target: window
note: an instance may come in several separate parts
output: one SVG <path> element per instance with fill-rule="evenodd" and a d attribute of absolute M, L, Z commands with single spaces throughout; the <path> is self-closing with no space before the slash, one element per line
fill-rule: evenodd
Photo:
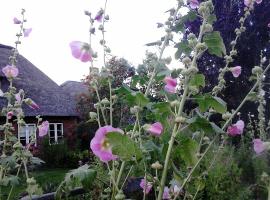
<path fill-rule="evenodd" d="M 50 144 L 56 144 L 60 142 L 62 140 L 63 136 L 63 123 L 50 123 L 49 126 L 49 132 Z"/>
<path fill-rule="evenodd" d="M 24 124 L 26 125 L 20 126 L 18 128 L 18 138 L 19 140 L 24 146 L 30 143 L 30 141 L 34 140 L 36 145 L 36 125 L 34 124 Z"/>

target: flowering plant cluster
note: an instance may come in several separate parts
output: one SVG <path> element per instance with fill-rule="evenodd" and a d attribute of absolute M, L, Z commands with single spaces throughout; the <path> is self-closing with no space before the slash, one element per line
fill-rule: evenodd
<path fill-rule="evenodd" d="M 2 72 L 9 82 L 9 86 L 6 92 L 0 89 L 0 97 L 6 99 L 7 105 L 6 107 L 1 108 L 1 116 L 4 116 L 6 119 L 4 124 L 0 125 L 0 137 L 1 141 L 0 146 L 1 151 L 0 152 L 1 156 L 0 165 L 0 187 L 7 186 L 11 186 L 7 199 L 10 199 L 15 186 L 19 185 L 19 174 L 23 168 L 25 173 L 27 186 L 26 190 L 30 197 L 34 194 L 41 194 L 42 192 L 34 177 L 30 177 L 28 170 L 28 166 L 42 163 L 43 161 L 38 158 L 33 156 L 30 150 L 36 142 L 35 133 L 31 133 L 31 141 L 24 147 L 16 136 L 15 138 L 13 124 L 15 120 L 19 126 L 25 126 L 24 115 L 22 105 L 25 104 L 35 110 L 40 108 L 32 99 L 28 98 L 22 89 L 18 89 L 14 87 L 13 83 L 20 75 L 19 69 L 16 67 L 18 51 L 18 45 L 21 44 L 21 36 L 28 37 L 33 29 L 29 28 L 24 28 L 26 20 L 25 17 L 25 10 L 22 9 L 21 15 L 22 17 L 22 21 L 15 17 L 13 21 L 15 25 L 19 25 L 19 31 L 16 35 L 17 37 L 15 49 L 11 49 L 13 53 L 10 57 L 9 63 L 2 68 Z M 37 115 L 37 124 L 38 130 L 37 130 L 39 137 L 43 137 L 48 133 L 49 123 L 48 121 L 44 121 Z M 17 171 L 16 176 L 11 172 Z"/>
<path fill-rule="evenodd" d="M 231 43 L 231 49 L 228 55 L 219 32 L 214 30 L 212 25 L 215 20 L 214 7 L 211 0 L 200 2 L 196 0 L 189 0 L 186 4 L 179 0 L 176 8 L 171 8 L 168 20 L 165 24 L 159 24 L 158 27 L 164 27 L 166 34 L 161 41 L 151 43 L 147 45 L 156 45 L 159 49 L 159 55 L 151 54 L 148 64 L 151 68 L 145 76 L 139 78 L 135 75 L 131 80 L 119 88 L 111 88 L 112 75 L 105 62 L 108 48 L 104 38 L 105 29 L 104 22 L 108 22 L 108 16 L 104 16 L 106 9 L 99 11 L 95 18 L 91 18 L 91 13 L 86 13 L 90 18 L 91 25 L 90 30 L 90 42 L 94 27 L 94 22 L 102 23 L 99 28 L 102 34 L 102 39 L 100 43 L 103 47 L 104 53 L 104 65 L 101 72 L 97 72 L 94 65 L 97 54 L 93 50 L 91 44 L 75 41 L 70 43 L 72 55 L 83 62 L 90 62 L 89 86 L 95 89 L 98 101 L 95 105 L 96 110 L 89 115 L 92 121 L 98 121 L 99 128 L 90 143 L 91 150 L 109 172 L 111 189 L 105 189 L 103 196 L 108 198 L 125 199 L 126 195 L 123 187 L 136 166 L 142 166 L 140 185 L 145 200 L 152 191 L 156 199 L 187 199 L 193 190 L 188 191 L 193 183 L 197 186 L 197 191 L 192 199 L 203 189 L 204 182 L 198 172 L 206 173 L 199 168 L 207 154 L 221 140 L 220 146 L 210 166 L 213 165 L 225 144 L 232 139 L 238 137 L 242 138 L 245 132 L 245 122 L 241 119 L 235 119 L 240 109 L 246 102 L 251 100 L 251 95 L 262 89 L 262 83 L 264 75 L 268 70 L 270 65 L 264 67 L 265 59 L 252 70 L 256 80 L 254 86 L 235 110 L 228 111 L 226 103 L 218 96 L 226 86 L 225 75 L 229 71 L 235 79 L 241 76 L 242 66 L 232 66 L 234 59 L 237 55 L 236 45 L 241 35 L 246 29 L 244 25 L 245 21 L 251 13 L 256 5 L 262 2 L 253 0 L 243 1 L 245 8 L 244 16 L 239 19 L 239 28 L 235 29 L 235 38 Z M 167 66 L 172 58 L 163 58 L 163 53 L 178 32 L 176 27 L 184 25 L 186 19 L 181 19 L 180 8 L 189 7 L 191 12 L 195 12 L 201 18 L 200 32 L 197 36 L 193 33 L 188 34 L 185 48 L 189 50 L 189 54 L 182 50 L 181 60 L 184 66 L 180 71 L 169 70 Z M 207 50 L 210 54 L 225 58 L 225 66 L 221 70 L 218 78 L 219 82 L 210 93 L 205 93 L 203 89 L 205 85 L 205 76 L 199 72 L 196 62 Z M 133 123 L 118 128 L 114 128 L 118 123 L 114 121 L 114 111 L 113 106 L 117 103 L 128 104 L 130 108 L 130 113 L 134 118 Z M 268 144 L 262 134 L 261 138 L 254 137 L 252 143 L 255 154 L 259 155 L 268 150 Z M 100 82 L 107 82 L 109 89 L 109 96 L 101 99 L 99 93 Z M 215 115 L 223 117 L 221 122 L 214 122 L 209 119 Z M 185 109 L 188 102 L 195 103 L 196 108 Z M 154 88 L 156 84 L 163 85 L 163 88 Z M 155 99 L 158 95 L 159 99 L 151 102 L 150 98 Z M 161 156 L 153 156 L 153 151 Z M 117 100 L 113 100 L 116 94 Z"/>

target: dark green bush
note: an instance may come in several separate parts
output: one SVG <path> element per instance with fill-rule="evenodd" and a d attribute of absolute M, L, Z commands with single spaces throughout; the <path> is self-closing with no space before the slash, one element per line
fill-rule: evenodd
<path fill-rule="evenodd" d="M 58 144 L 49 144 L 49 140 L 46 136 L 42 141 L 40 146 L 39 155 L 38 155 L 44 162 L 45 160 L 45 165 L 46 167 L 55 168 L 74 168 L 78 167 L 78 163 L 83 157 L 79 150 L 75 149 L 76 150 L 70 150 L 65 140 Z"/>

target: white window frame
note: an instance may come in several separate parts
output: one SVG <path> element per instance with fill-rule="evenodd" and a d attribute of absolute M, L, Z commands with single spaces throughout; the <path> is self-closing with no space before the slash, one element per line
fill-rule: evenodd
<path fill-rule="evenodd" d="M 57 129 L 57 125 L 61 125 L 61 138 L 65 137 L 64 136 L 64 134 L 63 127 L 64 127 L 63 123 L 49 123 L 49 128 L 48 132 L 49 136 L 49 143 L 50 145 L 54 144 L 58 144 L 58 140 Z M 51 143 L 50 139 L 51 141 L 51 134 L 50 136 L 51 132 L 50 127 L 52 125 L 54 125 L 54 141 L 55 142 Z"/>
<path fill-rule="evenodd" d="M 30 134 L 30 130 L 27 128 L 31 126 L 34 127 L 35 132 L 34 133 L 35 146 L 37 145 L 36 136 L 36 124 L 32 123 L 28 123 L 24 125 L 22 125 L 26 127 L 25 138 L 26 143 L 25 141 L 25 143 L 26 145 L 30 143 L 30 136 L 31 138 Z M 18 125 L 18 140 L 21 141 L 20 132 L 21 132 L 20 129 L 22 126 Z"/>

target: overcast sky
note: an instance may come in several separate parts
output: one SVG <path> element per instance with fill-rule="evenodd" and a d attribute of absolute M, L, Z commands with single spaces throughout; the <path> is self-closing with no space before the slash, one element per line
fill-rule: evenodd
<path fill-rule="evenodd" d="M 84 15 L 84 10 L 88 10 L 94 14 L 104 5 L 105 0 L 70 0 L 66 1 L 62 0 L 8 0 L 0 6 L 0 43 L 13 46 L 15 39 L 15 35 L 19 27 L 13 24 L 13 17 L 20 17 L 21 8 L 25 8 L 27 21 L 25 28 L 32 28 L 33 30 L 29 37 L 23 39 L 22 44 L 19 48 L 19 52 L 57 83 L 60 84 L 68 80 L 80 80 L 83 76 L 87 74 L 89 65 L 88 63 L 82 63 L 71 56 L 69 45 L 72 40 L 88 41 L 88 35 L 89 26 L 88 17 Z M 110 16 L 110 21 L 106 25 L 106 38 L 108 46 L 112 49 L 112 53 L 117 56 L 125 58 L 133 64 L 136 65 L 141 62 L 144 56 L 146 48 L 144 44 L 157 40 L 165 34 L 156 28 L 156 22 L 163 22 L 167 19 L 168 15 L 165 11 L 175 6 L 177 0 L 108 0 L 107 8 L 107 12 Z M 95 38 L 99 41 L 100 35 Z M 97 48 L 97 45 L 92 48 Z M 102 58 L 100 53 L 100 60 Z"/>

